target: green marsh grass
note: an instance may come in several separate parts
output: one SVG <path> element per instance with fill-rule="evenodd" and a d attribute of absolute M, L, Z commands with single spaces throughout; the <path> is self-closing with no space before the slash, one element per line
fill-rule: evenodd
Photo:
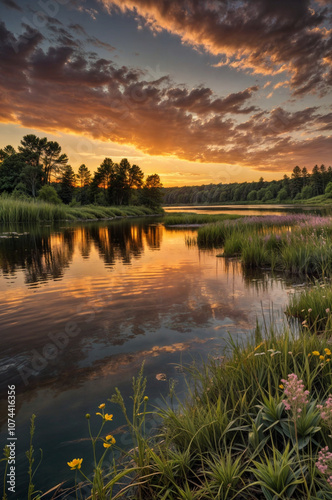
<path fill-rule="evenodd" d="M 308 328 L 317 332 L 323 331 L 332 333 L 332 288 L 330 280 L 320 281 L 316 281 L 312 286 L 308 287 L 301 291 L 297 291 L 291 295 L 286 310 L 286 314 L 297 319 L 302 323 L 304 328 Z"/>
<path fill-rule="evenodd" d="M 173 214 L 166 214 L 163 220 L 164 226 L 183 225 L 199 225 L 211 223 L 219 221 L 228 220 L 235 220 L 241 218 L 241 215 L 231 214 L 207 214 L 185 213 L 175 213 Z"/>
<path fill-rule="evenodd" d="M 107 219 L 120 216 L 122 217 L 151 215 L 157 212 L 147 207 L 126 206 L 116 207 L 104 207 L 91 205 L 76 207 L 72 207 L 65 205 L 55 205 L 43 202 L 23 201 L 0 197 L 0 223 L 36 223 L 45 221 L 49 222 L 65 220 Z"/>
<path fill-rule="evenodd" d="M 81 487 L 88 485 L 91 489 L 90 500 L 106 500 L 122 498 L 141 500 L 163 499 L 167 500 L 194 499 L 198 500 L 239 499 L 271 500 L 278 499 L 332 499 L 332 489 L 327 480 L 332 468 L 322 473 L 316 466 L 319 452 L 327 446 L 332 450 L 331 430 L 322 418 L 318 404 L 323 404 L 332 391 L 331 350 L 330 335 L 327 331 L 318 336 L 305 329 L 293 333 L 285 326 L 278 333 L 272 328 L 263 332 L 258 326 L 249 340 L 236 343 L 230 337 L 227 358 L 211 359 L 202 366 L 193 364 L 187 367 L 188 385 L 187 400 L 168 404 L 163 408 L 153 408 L 146 393 L 146 380 L 142 370 L 133 380 L 132 410 L 130 414 L 118 388 L 111 400 L 123 413 L 132 439 L 132 448 L 121 452 L 121 460 L 116 461 L 108 456 L 118 448 L 112 435 L 108 434 L 116 418 L 106 413 L 105 405 L 101 404 L 96 416 L 102 420 L 99 432 L 93 437 L 90 426 L 90 415 L 87 416 L 95 463 L 93 475 L 86 477 L 84 457 L 68 462 L 76 474 L 76 496 L 80 498 Z M 308 400 L 302 404 L 302 412 L 298 415 L 286 410 L 284 399 L 288 397 L 282 383 L 290 374 L 300 380 L 309 392 Z M 151 416 L 161 423 L 156 426 L 154 436 L 145 432 L 146 419 Z M 103 464 L 106 457 L 110 465 L 106 470 Z M 78 475 L 84 480 L 81 485 L 77 483 Z"/>
<path fill-rule="evenodd" d="M 272 270 L 308 276 L 324 277 L 332 275 L 332 219 L 312 216 L 292 215 L 294 216 L 277 216 L 247 217 L 234 221 L 221 221 L 198 228 L 197 243 L 200 248 L 223 248 L 223 256 L 228 257 L 239 257 L 245 269 L 268 268 Z"/>

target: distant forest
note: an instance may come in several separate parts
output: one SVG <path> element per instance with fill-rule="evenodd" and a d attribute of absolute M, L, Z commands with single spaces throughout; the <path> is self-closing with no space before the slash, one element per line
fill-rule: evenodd
<path fill-rule="evenodd" d="M 213 184 L 197 186 L 189 186 L 169 188 L 163 188 L 164 198 L 163 202 L 165 205 L 190 204 L 218 204 L 238 202 L 257 203 L 279 202 L 284 203 L 295 201 L 304 201 L 319 195 L 325 195 L 332 198 L 332 166 L 327 168 L 323 165 L 319 166 L 316 164 L 310 174 L 305 166 L 301 169 L 298 165 L 294 168 L 290 177 L 286 175 L 280 180 L 266 181 L 261 177 L 258 182 L 250 182 L 223 184 Z"/>

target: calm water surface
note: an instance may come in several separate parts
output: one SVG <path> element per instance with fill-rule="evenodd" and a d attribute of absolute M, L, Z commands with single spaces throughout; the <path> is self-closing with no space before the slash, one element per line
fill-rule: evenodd
<path fill-rule="evenodd" d="M 260 215 L 283 215 L 290 212 L 295 213 L 315 213 L 323 215 L 331 215 L 331 207 L 316 207 L 301 205 L 281 205 L 272 204 L 270 205 L 266 204 L 261 206 L 257 205 L 215 205 L 183 206 L 167 206 L 163 209 L 168 213 L 179 212 L 186 213 L 190 213 L 192 212 L 202 214 L 226 214 L 235 213 L 239 215 L 253 216 Z"/>
<path fill-rule="evenodd" d="M 125 398 L 129 398 L 131 380 L 144 360 L 150 403 L 161 404 L 160 395 L 166 396 L 169 379 L 176 379 L 179 395 L 184 389 L 183 375 L 176 365 L 222 354 L 229 334 L 236 339 L 246 337 L 253 329 L 257 318 L 262 322 L 262 309 L 268 322 L 272 304 L 277 321 L 283 321 L 283 310 L 293 282 L 271 277 L 268 271 L 250 275 L 244 274 L 239 263 L 216 257 L 216 251 L 202 251 L 185 245 L 185 235 L 195 235 L 194 231 L 164 228 L 156 219 L 148 218 L 38 228 L 18 227 L 0 228 L 0 290 L 1 358 L 0 363 L 1 383 L 1 444 L 3 448 L 7 435 L 6 412 L 6 393 L 8 384 L 16 384 L 17 460 L 18 499 L 24 499 L 23 487 L 27 474 L 25 451 L 28 447 L 28 430 L 31 413 L 37 414 L 36 424 L 35 449 L 43 448 L 44 457 L 36 483 L 42 490 L 72 476 L 65 462 L 75 457 L 84 457 L 85 471 L 89 472 L 91 461 L 85 414 L 98 412 L 97 406 L 111 396 L 116 385 L 120 388 Z M 113 432 L 121 447 L 129 444 L 118 410 L 109 403 L 105 410 L 114 414 L 114 422 L 108 424 L 106 432 Z M 164 373 L 168 381 L 158 381 L 156 375 Z M 3 234 L 14 231 L 19 234 Z"/>

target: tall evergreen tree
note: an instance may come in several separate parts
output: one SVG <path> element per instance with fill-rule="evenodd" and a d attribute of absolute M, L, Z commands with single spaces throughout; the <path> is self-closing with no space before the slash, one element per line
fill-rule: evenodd
<path fill-rule="evenodd" d="M 153 208 L 160 206 L 162 202 L 163 196 L 162 188 L 163 186 L 161 182 L 160 178 L 158 174 L 154 174 L 147 177 L 143 187 L 141 191 L 141 203 L 150 207 Z"/>
<path fill-rule="evenodd" d="M 76 177 L 78 182 L 79 188 L 78 200 L 83 204 L 87 204 L 89 201 L 90 188 L 91 180 L 91 173 L 89 169 L 87 168 L 85 164 L 81 164 L 78 170 L 78 173 Z"/>
<path fill-rule="evenodd" d="M 64 203 L 69 204 L 72 200 L 74 192 L 76 176 L 71 166 L 70 165 L 66 165 L 63 170 L 63 172 L 60 181 L 60 186 L 59 195 L 61 199 Z"/>

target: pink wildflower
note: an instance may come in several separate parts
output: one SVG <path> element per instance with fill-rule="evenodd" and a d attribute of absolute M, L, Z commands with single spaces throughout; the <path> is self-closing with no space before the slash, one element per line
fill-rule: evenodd
<path fill-rule="evenodd" d="M 317 407 L 320 411 L 321 415 L 321 417 L 326 423 L 331 431 L 332 433 L 332 395 L 329 395 L 328 399 L 326 400 L 324 405 L 317 405 Z"/>
<path fill-rule="evenodd" d="M 327 445 L 326 447 L 321 450 L 318 455 L 318 460 L 317 458 L 316 466 L 321 473 L 326 476 L 327 481 L 330 486 L 332 486 L 332 454 L 329 450 Z"/>
<path fill-rule="evenodd" d="M 291 411 L 294 418 L 298 418 L 306 404 L 308 403 L 308 399 L 309 391 L 304 389 L 304 385 L 302 380 L 299 380 L 296 374 L 293 373 L 288 375 L 288 380 L 282 379 L 281 381 L 284 386 L 284 391 L 285 399 L 281 402 L 283 402 L 287 411 Z"/>

